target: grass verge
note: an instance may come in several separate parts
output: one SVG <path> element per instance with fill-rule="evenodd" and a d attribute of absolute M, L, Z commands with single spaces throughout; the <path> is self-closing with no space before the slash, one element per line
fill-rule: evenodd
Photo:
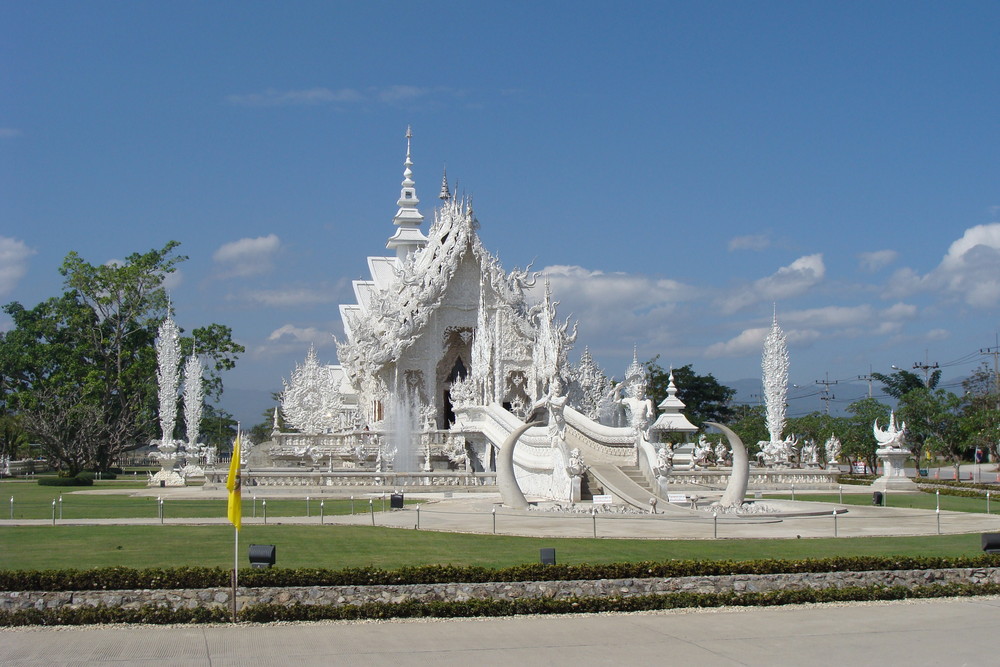
<path fill-rule="evenodd" d="M 769 558 L 796 559 L 841 556 L 901 555 L 916 556 L 972 556 L 981 553 L 980 534 L 906 537 L 884 537 L 795 539 L 655 540 L 623 539 L 543 538 L 462 534 L 352 526 L 245 525 L 240 535 L 241 565 L 246 567 L 247 544 L 275 544 L 278 567 L 344 568 L 370 566 L 391 569 L 412 565 L 455 564 L 499 568 L 538 561 L 541 547 L 555 547 L 558 561 L 566 564 L 658 561 L 674 559 L 717 560 L 747 560 Z M 229 526 L 153 526 L 7 526 L 0 529 L 0 569 L 54 569 L 122 566 L 140 568 L 188 566 L 231 567 L 233 560 L 233 529 Z"/>

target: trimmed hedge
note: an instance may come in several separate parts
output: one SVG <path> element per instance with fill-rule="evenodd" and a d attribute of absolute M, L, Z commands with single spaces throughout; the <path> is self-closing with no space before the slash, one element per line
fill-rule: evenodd
<path fill-rule="evenodd" d="M 1000 488 L 997 484 L 972 482 L 953 480 L 939 480 L 922 478 L 915 480 L 917 484 L 923 487 L 946 487 L 954 489 L 977 489 L 983 491 L 996 491 Z"/>
<path fill-rule="evenodd" d="M 446 601 L 388 603 L 382 602 L 348 605 L 259 604 L 245 607 L 238 615 L 240 621 L 253 622 L 382 619 L 431 617 L 438 618 L 479 617 L 573 613 L 627 612 L 699 607 L 744 606 L 770 606 L 794 604 L 852 601 L 874 601 L 1000 594 L 999 584 L 934 584 L 915 588 L 878 586 L 796 590 L 792 591 L 703 593 L 682 592 L 625 597 L 533 598 L 505 599 L 473 599 L 465 601 Z M 159 624 L 188 623 L 216 623 L 230 620 L 229 610 L 219 607 L 170 610 L 164 607 L 148 606 L 137 609 L 97 606 L 89 607 L 0 611 L 0 626 L 47 625 L 75 625 L 105 623 L 136 623 Z"/>
<path fill-rule="evenodd" d="M 85 473 L 81 473 L 75 477 L 40 477 L 37 481 L 38 485 L 47 486 L 92 486 L 94 481 L 93 475 Z"/>
<path fill-rule="evenodd" d="M 927 586 L 911 588 L 903 586 L 887 587 L 882 586 L 792 590 L 788 591 L 703 593 L 682 592 L 625 597 L 474 599 L 463 601 L 446 601 L 387 603 L 379 602 L 356 605 L 302 605 L 261 604 L 247 606 L 239 612 L 239 620 L 255 622 L 376 619 L 430 617 L 441 618 L 528 615 L 574 613 L 628 612 L 700 607 L 745 606 L 768 606 L 828 602 L 888 600 L 984 595 L 1000 593 L 1000 584 L 935 584 Z"/>
<path fill-rule="evenodd" d="M 849 485 L 869 485 L 877 479 L 877 475 L 845 474 L 840 474 L 837 478 L 837 483 Z"/>
<path fill-rule="evenodd" d="M 1000 567 L 1000 555 L 982 554 L 977 556 L 954 557 L 867 556 L 793 560 L 717 561 L 676 560 L 661 562 L 565 565 L 527 564 L 497 569 L 473 566 L 435 565 L 386 570 L 371 567 L 336 570 L 304 568 L 241 569 L 240 583 L 248 587 L 293 587 L 549 581 L 559 581 L 753 574 L 772 574 Z M 84 570 L 0 570 L 0 591 L 52 591 L 213 588 L 230 586 L 231 570 L 221 568 L 187 567 L 164 569 L 142 569 L 113 567 Z"/>

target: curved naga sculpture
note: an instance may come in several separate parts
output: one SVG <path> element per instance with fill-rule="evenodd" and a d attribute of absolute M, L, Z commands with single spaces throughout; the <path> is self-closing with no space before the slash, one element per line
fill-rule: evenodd
<path fill-rule="evenodd" d="M 513 451 L 518 440 L 529 428 L 545 425 L 540 421 L 533 421 L 520 426 L 509 435 L 502 445 L 496 462 L 497 470 L 497 482 L 502 497 L 503 505 L 516 509 L 527 509 L 528 503 L 515 478 L 513 463 Z"/>
<path fill-rule="evenodd" d="M 705 422 L 705 424 L 716 428 L 726 436 L 732 450 L 732 474 L 719 504 L 722 507 L 727 508 L 731 507 L 736 508 L 742 506 L 748 485 L 749 477 L 749 458 L 744 444 L 736 433 L 724 425 L 714 422 Z"/>

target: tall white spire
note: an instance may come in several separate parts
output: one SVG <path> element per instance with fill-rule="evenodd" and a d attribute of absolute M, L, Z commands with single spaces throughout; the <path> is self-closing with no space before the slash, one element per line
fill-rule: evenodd
<path fill-rule="evenodd" d="M 775 305 L 772 326 L 765 340 L 762 358 L 762 375 L 764 395 L 766 407 L 766 421 L 771 442 L 781 441 L 785 424 L 788 381 L 789 359 L 785 335 L 778 324 Z"/>
<path fill-rule="evenodd" d="M 424 247 L 427 242 L 427 238 L 420 230 L 424 217 L 417 208 L 419 201 L 416 194 L 412 171 L 411 147 L 412 131 L 408 125 L 406 134 L 407 144 L 407 149 L 400 195 L 397 204 L 399 208 L 393 220 L 393 224 L 397 226 L 397 230 L 387 243 L 387 248 L 396 250 L 397 257 L 401 260 L 406 258 L 418 249 Z"/>

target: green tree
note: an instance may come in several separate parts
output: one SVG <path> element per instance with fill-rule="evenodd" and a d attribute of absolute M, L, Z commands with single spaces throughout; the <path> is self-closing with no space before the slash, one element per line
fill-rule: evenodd
<path fill-rule="evenodd" d="M 989 452 L 994 461 L 1000 460 L 1000 452 L 997 447 L 1000 443 L 1000 392 L 997 392 L 997 376 L 993 370 L 983 365 L 963 382 L 965 404 L 961 419 L 961 426 L 966 442 L 971 448 Z"/>
<path fill-rule="evenodd" d="M 718 382 L 712 374 L 700 375 L 694 372 L 692 364 L 672 369 L 678 397 L 685 405 L 684 413 L 693 424 L 699 427 L 706 421 L 714 421 L 727 424 L 732 418 L 734 413 L 731 402 L 737 391 Z M 649 378 L 647 394 L 656 406 L 667 396 L 670 372 L 657 364 L 658 355 L 645 363 Z"/>
<path fill-rule="evenodd" d="M 761 405 L 743 405 L 734 406 L 732 419 L 729 426 L 740 438 L 747 448 L 749 456 L 754 457 L 759 450 L 758 443 L 769 439 L 769 434 L 766 423 L 766 408 Z"/>
<path fill-rule="evenodd" d="M 170 306 L 162 282 L 185 258 L 174 253 L 177 243 L 172 241 L 159 250 L 132 254 L 123 263 L 94 266 L 71 251 L 60 269 L 67 290 L 29 310 L 15 301 L 3 308 L 12 317 L 15 327 L 0 338 L 0 397 L 7 412 L 17 414 L 51 460 L 73 472 L 92 466 L 105 471 L 125 452 L 140 447 L 159 435 L 156 431 L 157 413 L 154 337 Z M 243 348 L 232 341 L 229 328 L 211 324 L 181 342 L 189 350 L 193 348 L 210 361 L 209 386 L 216 396 L 221 389 L 218 373 L 232 367 Z"/>
<path fill-rule="evenodd" d="M 956 468 L 956 475 L 964 453 L 968 450 L 966 439 L 961 420 L 963 400 L 952 392 L 941 389 L 934 391 L 927 388 L 920 388 L 907 392 L 900 400 L 898 418 L 906 422 L 906 444 L 918 459 L 926 452 L 940 455 L 951 461 Z"/>
<path fill-rule="evenodd" d="M 802 438 L 812 440 L 820 445 L 824 444 L 828 438 L 834 435 L 840 437 L 846 432 L 846 420 L 818 411 L 787 420 L 785 429 L 786 433 L 793 433 Z"/>
<path fill-rule="evenodd" d="M 28 434 L 20 420 L 16 415 L 2 415 L 0 419 L 0 457 L 7 457 L 12 460 L 22 458 L 26 451 L 29 440 Z"/>
<path fill-rule="evenodd" d="M 213 445 L 217 447 L 219 452 L 230 452 L 235 438 L 238 422 L 230 413 L 208 403 L 204 408 L 200 430 L 202 441 L 207 445 Z"/>
<path fill-rule="evenodd" d="M 846 420 L 845 431 L 842 437 L 842 452 L 851 462 L 865 462 L 870 470 L 875 470 L 877 463 L 876 451 L 878 444 L 874 437 L 873 427 L 877 419 L 882 426 L 888 422 L 890 415 L 890 407 L 872 398 L 865 398 L 854 402 L 848 406 L 847 411 L 851 416 Z"/>
<path fill-rule="evenodd" d="M 926 383 L 917 374 L 898 368 L 894 373 L 888 375 L 876 372 L 871 373 L 872 378 L 882 383 L 885 393 L 898 400 L 912 390 L 924 388 L 933 390 L 940 381 L 942 370 L 936 370 L 928 376 Z"/>

